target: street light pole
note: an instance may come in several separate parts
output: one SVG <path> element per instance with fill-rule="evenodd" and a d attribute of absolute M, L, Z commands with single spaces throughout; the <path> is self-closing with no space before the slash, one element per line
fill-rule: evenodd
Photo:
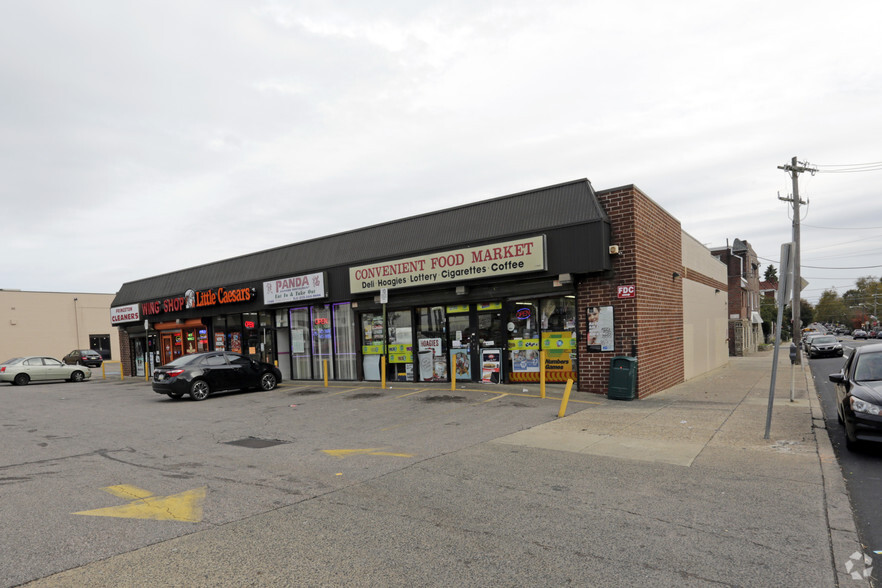
<path fill-rule="evenodd" d="M 76 337 L 76 341 L 75 348 L 79 348 L 80 346 L 79 334 L 78 319 L 78 310 L 77 305 L 78 297 L 73 297 L 74 307 L 75 319 Z"/>

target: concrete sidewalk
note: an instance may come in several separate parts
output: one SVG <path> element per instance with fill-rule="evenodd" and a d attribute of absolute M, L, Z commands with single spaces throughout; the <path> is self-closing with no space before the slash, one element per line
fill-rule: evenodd
<path fill-rule="evenodd" d="M 606 400 L 600 405 L 497 440 L 497 442 L 632 460 L 738 472 L 741 478 L 760 484 L 767 478 L 823 485 L 823 508 L 816 520 L 809 523 L 821 537 L 825 535 L 830 543 L 824 549 L 830 556 L 815 561 L 819 574 L 830 576 L 823 585 L 870 585 L 863 575 L 865 563 L 842 473 L 831 444 L 807 359 L 799 366 L 792 367 L 786 352 L 780 352 L 769 439 L 764 438 L 768 409 L 773 353 L 769 351 L 746 357 L 730 358 L 729 365 L 650 397 L 629 401 Z M 771 516 L 785 529 L 789 505 L 796 495 L 780 495 L 780 512 Z M 745 520 L 758 516 L 754 504 L 733 495 L 733 505 L 741 506 Z M 748 575 L 731 579 L 733 585 L 751 585 L 759 578 Z M 693 509 L 702 509 L 702 503 L 693 498 Z M 690 500 L 687 485 L 681 499 Z M 766 521 L 767 529 L 777 523 Z"/>

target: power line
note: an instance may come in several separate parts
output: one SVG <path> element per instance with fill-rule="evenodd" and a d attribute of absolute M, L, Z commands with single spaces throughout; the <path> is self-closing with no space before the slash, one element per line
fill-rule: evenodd
<path fill-rule="evenodd" d="M 840 230 L 848 231 L 855 230 L 882 230 L 882 227 L 831 227 L 819 226 L 808 224 L 802 224 L 802 226 L 807 227 L 819 229 Z"/>
<path fill-rule="evenodd" d="M 815 170 L 811 171 L 812 175 L 815 173 L 859 173 L 875 171 L 882 171 L 882 162 L 869 162 L 871 163 L 851 164 L 843 164 L 839 165 L 831 164 L 823 165 L 817 164 Z M 826 168 L 838 168 L 836 169 L 824 169 Z"/>
<path fill-rule="evenodd" d="M 804 268 L 817 269 L 842 270 L 872 269 L 878 268 L 882 268 L 882 265 L 866 266 L 834 267 L 815 266 L 805 265 L 800 266 Z M 780 261 L 762 257 L 757 255 L 757 258 L 766 261 L 776 264 L 780 264 Z"/>

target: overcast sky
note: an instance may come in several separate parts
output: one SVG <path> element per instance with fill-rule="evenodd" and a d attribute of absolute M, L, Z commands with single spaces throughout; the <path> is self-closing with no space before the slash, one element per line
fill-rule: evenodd
<path fill-rule="evenodd" d="M 126 282 L 399 218 L 585 177 L 599 190 L 633 183 L 679 220 L 684 230 L 708 246 L 749 240 L 765 265 L 778 261 L 780 245 L 792 236 L 788 205 L 777 198 L 792 194 L 790 175 L 776 168 L 796 156 L 817 166 L 821 173 L 800 177 L 800 195 L 809 201 L 802 222 L 803 275 L 810 283 L 804 296 L 814 303 L 826 287 L 845 292 L 859 276 L 882 276 L 882 165 L 861 173 L 827 173 L 852 164 L 882 162 L 882 3 L 789 1 L 457 1 L 241 2 L 232 0 L 55 2 L 32 0 L 0 3 L 0 289 L 114 293 Z"/>

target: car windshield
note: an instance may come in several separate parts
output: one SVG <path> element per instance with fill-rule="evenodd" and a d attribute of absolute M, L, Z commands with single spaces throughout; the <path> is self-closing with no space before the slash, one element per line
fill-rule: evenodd
<path fill-rule="evenodd" d="M 857 358 L 857 364 L 855 368 L 855 374 L 854 379 L 857 381 L 875 381 L 882 380 L 882 351 L 877 353 L 863 354 Z"/>
<path fill-rule="evenodd" d="M 837 341 L 835 337 L 831 336 L 820 336 L 812 339 L 812 344 L 819 344 L 819 343 L 823 344 L 836 343 Z"/>
<path fill-rule="evenodd" d="M 10 365 L 19 363 L 25 358 L 19 358 L 21 357 L 9 359 L 0 364 L 1 365 Z"/>

